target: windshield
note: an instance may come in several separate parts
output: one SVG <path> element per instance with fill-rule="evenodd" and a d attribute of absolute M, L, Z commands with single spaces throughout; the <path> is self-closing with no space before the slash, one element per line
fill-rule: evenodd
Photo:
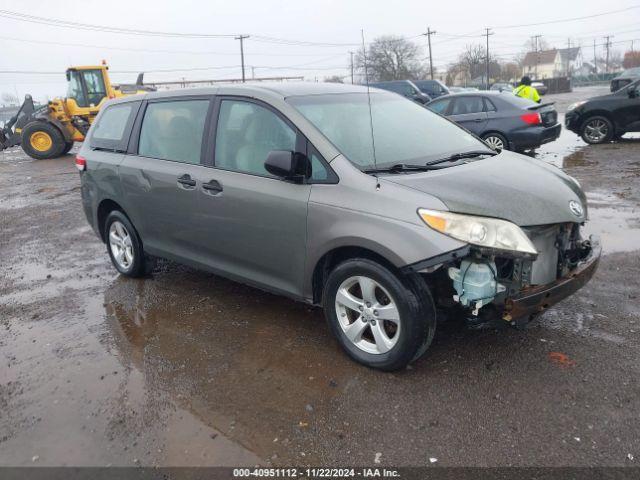
<path fill-rule="evenodd" d="M 290 97 L 286 100 L 297 109 L 327 137 L 345 157 L 361 169 L 387 166 L 399 163 L 414 164 L 421 164 L 457 153 L 473 150 L 488 150 L 484 143 L 451 122 L 415 103 L 398 96 L 380 93 L 371 93 L 371 118 L 369 114 L 368 94 L 364 92 L 359 93 Z M 375 162 L 373 147 L 374 142 L 375 146 Z"/>

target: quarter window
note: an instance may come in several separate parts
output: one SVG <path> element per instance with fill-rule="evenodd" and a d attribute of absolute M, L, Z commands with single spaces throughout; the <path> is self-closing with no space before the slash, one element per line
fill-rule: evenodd
<path fill-rule="evenodd" d="M 446 100 L 442 100 L 431 103 L 427 106 L 429 109 L 437 113 L 441 114 L 445 114 L 446 111 L 451 101 L 450 99 L 444 99 Z"/>
<path fill-rule="evenodd" d="M 200 163 L 203 132 L 210 100 L 180 100 L 149 103 L 146 110 L 141 129 L 138 152 L 139 155 L 148 157 L 194 164 Z"/>
<path fill-rule="evenodd" d="M 127 102 L 108 106 L 103 109 L 96 121 L 91 128 L 89 142 L 91 148 L 100 148 L 115 151 L 126 151 L 133 122 L 141 102 Z"/>
<path fill-rule="evenodd" d="M 296 132 L 276 114 L 270 110 L 254 103 L 237 100 L 223 100 L 221 103 L 215 143 L 215 165 L 220 168 L 266 176 L 271 176 L 265 169 L 264 164 L 269 153 L 274 150 L 295 151 L 296 141 Z"/>

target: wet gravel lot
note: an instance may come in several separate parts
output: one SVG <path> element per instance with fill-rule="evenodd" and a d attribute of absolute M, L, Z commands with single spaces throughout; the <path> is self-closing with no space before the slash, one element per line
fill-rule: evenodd
<path fill-rule="evenodd" d="M 578 178 L 588 194 L 591 220 L 588 230 L 602 236 L 604 253 L 598 272 L 586 287 L 551 310 L 527 329 L 468 331 L 456 324 L 440 325 L 432 349 L 408 370 L 390 374 L 370 370 L 350 362 L 331 338 L 321 311 L 208 274 L 164 261 L 149 278 L 134 280 L 118 276 L 111 266 L 105 248 L 89 228 L 81 208 L 79 180 L 71 155 L 56 160 L 34 161 L 15 149 L 0 153 L 0 465 L 363 465 L 532 466 L 637 466 L 640 458 L 640 137 L 630 137 L 617 144 L 587 146 L 571 132 L 564 131 L 558 141 L 542 147 L 536 154 Z M 591 88 L 553 97 L 562 113 L 569 103 L 607 90 Z"/>

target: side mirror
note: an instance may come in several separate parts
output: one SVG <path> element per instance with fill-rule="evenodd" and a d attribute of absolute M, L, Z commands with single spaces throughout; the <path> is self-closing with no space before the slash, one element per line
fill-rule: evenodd
<path fill-rule="evenodd" d="M 629 89 L 628 94 L 629 98 L 634 98 L 638 97 L 638 89 L 636 88 L 632 88 L 634 89 Z"/>
<path fill-rule="evenodd" d="M 300 183 L 306 178 L 310 177 L 310 163 L 306 155 L 290 151 L 274 150 L 269 153 L 265 162 L 265 169 L 271 174 L 277 177 L 287 180 L 291 180 Z"/>

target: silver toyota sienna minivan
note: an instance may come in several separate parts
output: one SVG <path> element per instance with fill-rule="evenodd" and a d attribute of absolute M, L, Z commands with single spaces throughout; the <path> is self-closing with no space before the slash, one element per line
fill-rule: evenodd
<path fill-rule="evenodd" d="M 239 86 L 160 92 L 111 101 L 99 113 L 75 161 L 81 175 L 83 206 L 89 222 L 105 246 L 116 270 L 133 278 L 147 273 L 152 257 L 163 257 L 324 308 L 326 319 L 338 342 L 351 358 L 368 366 L 385 370 L 399 369 L 423 355 L 433 338 L 437 319 L 464 318 L 470 325 L 495 324 L 521 325 L 583 286 L 595 273 L 601 252 L 597 240 L 580 235 L 588 214 L 585 196 L 576 180 L 544 162 L 506 151 L 498 154 L 473 135 L 448 120 L 394 93 L 341 84 L 285 83 L 275 85 Z"/>

